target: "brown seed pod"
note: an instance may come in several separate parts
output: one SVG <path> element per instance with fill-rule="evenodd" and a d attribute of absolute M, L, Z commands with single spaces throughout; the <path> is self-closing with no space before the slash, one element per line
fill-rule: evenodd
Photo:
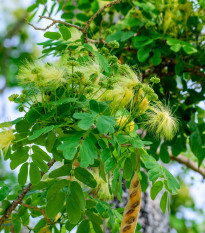
<path fill-rule="evenodd" d="M 136 228 L 138 216 L 139 214 L 141 202 L 141 188 L 138 176 L 136 172 L 132 179 L 130 184 L 129 195 L 129 199 L 127 204 L 124 210 L 123 216 L 121 224 L 121 229 L 120 233 L 134 233 Z"/>

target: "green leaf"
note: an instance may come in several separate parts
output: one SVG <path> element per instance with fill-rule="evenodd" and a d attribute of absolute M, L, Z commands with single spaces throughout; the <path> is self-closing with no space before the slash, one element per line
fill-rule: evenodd
<path fill-rule="evenodd" d="M 131 177 L 133 172 L 131 159 L 130 158 L 126 158 L 124 165 L 123 172 L 123 177 L 127 180 L 129 180 Z"/>
<path fill-rule="evenodd" d="M 191 121 L 190 120 L 189 125 L 191 131 L 190 140 L 190 146 L 192 151 L 197 158 L 198 160 L 198 162 L 199 168 L 202 163 L 205 157 L 205 148 L 203 146 L 203 136 L 200 132 L 199 128 L 195 122 Z"/>
<path fill-rule="evenodd" d="M 21 185 L 25 185 L 26 181 L 27 181 L 28 173 L 28 162 L 27 162 L 23 164 L 20 169 L 18 176 L 18 183 Z"/>
<path fill-rule="evenodd" d="M 61 26 L 59 29 L 64 40 L 67 40 L 71 38 L 71 34 L 69 30 L 66 26 Z"/>
<path fill-rule="evenodd" d="M 177 194 L 177 189 L 180 189 L 180 185 L 179 184 L 173 175 L 164 167 L 163 166 L 163 170 L 165 173 L 167 180 L 168 189 L 170 190 L 172 194 Z"/>
<path fill-rule="evenodd" d="M 170 161 L 170 157 L 168 152 L 168 148 L 165 143 L 163 143 L 160 148 L 160 157 L 162 161 L 162 162 L 167 163 L 171 162 Z"/>
<path fill-rule="evenodd" d="M 75 225 L 80 221 L 81 217 L 81 211 L 80 207 L 75 198 L 76 197 L 71 194 L 69 194 L 67 198 L 66 205 L 66 209 L 68 217 L 68 219 L 71 224 L 75 224 Z"/>
<path fill-rule="evenodd" d="M 57 169 L 56 169 L 49 174 L 49 178 L 54 178 L 62 176 L 69 176 L 70 174 L 70 172 L 72 168 L 72 164 L 68 163 L 70 164 L 66 164 Z"/>
<path fill-rule="evenodd" d="M 110 73 L 111 71 L 111 69 L 108 63 L 108 61 L 98 52 L 96 51 L 94 52 L 99 63 L 101 67 L 106 73 Z"/>
<path fill-rule="evenodd" d="M 88 186 L 92 188 L 95 188 L 97 184 L 97 183 L 92 174 L 85 169 L 80 167 L 77 167 L 74 171 L 74 175 L 76 179 L 77 179 Z"/>
<path fill-rule="evenodd" d="M 46 227 L 47 222 L 45 218 L 43 218 L 35 225 L 34 230 L 35 233 L 40 231 L 45 225 Z"/>
<path fill-rule="evenodd" d="M 31 107 L 28 112 L 27 112 L 25 116 L 28 122 L 32 124 L 38 119 L 42 116 L 43 112 L 43 107 Z"/>
<path fill-rule="evenodd" d="M 116 31 L 116 32 L 108 36 L 106 40 L 108 42 L 113 41 L 117 40 L 116 41 L 120 42 L 123 32 L 121 31 Z"/>
<path fill-rule="evenodd" d="M 45 134 L 49 132 L 55 128 L 55 126 L 53 125 L 49 126 L 48 126 L 34 131 L 32 136 L 29 137 L 29 140 L 33 140 L 37 138 L 43 134 Z"/>
<path fill-rule="evenodd" d="M 160 177 L 162 175 L 163 175 L 161 168 L 159 166 L 155 166 L 155 167 L 148 171 L 148 176 L 150 181 L 153 181 Z"/>
<path fill-rule="evenodd" d="M 65 193 L 61 192 L 57 192 L 53 198 L 49 199 L 49 201 L 47 203 L 45 210 L 46 214 L 50 219 L 54 219 L 61 210 L 63 208 L 65 200 Z"/>
<path fill-rule="evenodd" d="M 38 154 L 32 154 L 31 156 L 34 163 L 39 167 L 42 172 L 47 173 L 49 168 L 48 167 L 48 166 L 42 159 Z"/>
<path fill-rule="evenodd" d="M 51 32 L 47 31 L 49 32 L 44 33 L 44 37 L 54 40 L 56 40 L 60 39 L 61 36 L 60 33 L 56 32 Z"/>
<path fill-rule="evenodd" d="M 107 133 L 108 132 L 113 133 L 114 131 L 114 127 L 112 127 L 118 124 L 115 122 L 113 117 L 101 115 L 97 118 L 96 126 L 99 132 L 103 134 L 103 133 Z"/>
<path fill-rule="evenodd" d="M 56 136 L 54 132 L 50 132 L 48 135 L 46 142 L 46 148 L 49 153 L 51 153 L 51 152 L 56 141 Z"/>
<path fill-rule="evenodd" d="M 91 45 L 84 43 L 83 45 L 85 49 L 91 52 L 93 52 L 93 47 Z"/>
<path fill-rule="evenodd" d="M 146 47 L 141 47 L 138 51 L 137 56 L 139 61 L 141 62 L 145 62 L 149 56 L 150 54 L 150 48 Z"/>
<path fill-rule="evenodd" d="M 68 13 L 63 13 L 61 16 L 62 19 L 72 19 L 74 17 L 74 13 L 72 12 L 66 12 Z"/>
<path fill-rule="evenodd" d="M 51 102 L 52 105 L 60 105 L 66 103 L 70 103 L 78 101 L 77 100 L 77 98 L 62 98 L 64 99 L 60 99 L 56 101 Z"/>
<path fill-rule="evenodd" d="M 10 191 L 9 187 L 7 185 L 3 185 L 5 186 L 1 187 L 0 192 L 0 201 L 4 200 L 6 198 Z"/>
<path fill-rule="evenodd" d="M 72 196 L 74 196 L 76 200 L 76 201 L 79 205 L 82 211 L 83 209 L 84 211 L 86 204 L 85 198 L 82 190 L 82 189 L 79 183 L 75 181 L 73 182 L 71 182 L 70 188 Z"/>
<path fill-rule="evenodd" d="M 27 12 L 31 12 L 38 7 L 38 4 L 33 4 L 27 8 Z"/>
<path fill-rule="evenodd" d="M 90 108 L 91 110 L 97 113 L 101 113 L 102 112 L 107 108 L 107 104 L 103 102 L 98 102 L 95 100 L 90 100 L 89 102 Z"/>
<path fill-rule="evenodd" d="M 86 137 L 86 138 L 83 142 L 81 147 L 80 148 L 79 156 L 80 158 L 80 163 L 81 167 L 88 167 L 88 166 L 93 164 L 94 163 L 94 159 L 97 159 L 98 153 L 97 155 L 97 151 L 95 147 L 91 138 L 92 137 Z"/>
<path fill-rule="evenodd" d="M 111 151 L 107 148 L 103 150 L 100 155 L 101 159 L 103 163 L 109 158 L 111 157 Z"/>
<path fill-rule="evenodd" d="M 147 189 L 149 185 L 147 178 L 147 175 L 142 171 L 140 172 L 142 179 L 140 181 L 142 192 L 145 192 Z"/>
<path fill-rule="evenodd" d="M 1 200 L 2 198 L 1 199 L 1 195 L 0 193 L 1 206 L 0 215 L 3 215 L 7 209 L 11 206 L 11 203 L 7 200 Z M 6 197 L 8 195 L 7 193 Z M 1 190 L 0 192 L 1 194 Z"/>
<path fill-rule="evenodd" d="M 180 41 L 176 39 L 168 38 L 167 40 L 167 44 L 171 46 L 180 44 L 181 42 Z"/>
<path fill-rule="evenodd" d="M 91 221 L 96 223 L 100 225 L 103 224 L 103 221 L 101 217 L 88 210 L 85 212 L 86 215 Z"/>
<path fill-rule="evenodd" d="M 77 224 L 71 224 L 68 220 L 65 225 L 66 229 L 70 232 L 76 225 Z"/>
<path fill-rule="evenodd" d="M 49 188 L 46 195 L 46 199 L 49 200 L 54 198 L 56 193 L 63 189 L 66 185 L 67 187 L 69 183 L 66 179 L 63 179 L 59 180 L 49 187 Z"/>
<path fill-rule="evenodd" d="M 160 207 L 163 213 L 165 214 L 167 202 L 168 196 L 168 192 L 167 191 L 165 192 L 164 193 L 162 196 L 160 203 Z"/>
<path fill-rule="evenodd" d="M 136 148 L 142 148 L 144 145 L 143 141 L 139 138 L 137 137 L 135 138 L 131 138 L 131 141 L 130 141 L 132 145 Z"/>
<path fill-rule="evenodd" d="M 10 167 L 12 170 L 19 166 L 21 164 L 27 161 L 29 157 L 28 150 L 29 152 L 29 147 L 25 147 L 21 148 L 14 152 L 10 157 L 11 160 Z"/>
<path fill-rule="evenodd" d="M 115 165 L 115 159 L 112 157 L 108 159 L 105 163 L 105 170 L 107 174 Z"/>
<path fill-rule="evenodd" d="M 29 171 L 30 181 L 32 184 L 36 184 L 40 182 L 41 178 L 41 174 L 36 164 L 32 162 L 31 164 L 30 162 L 30 169 Z"/>
<path fill-rule="evenodd" d="M 134 36 L 134 32 L 133 31 L 129 31 L 127 32 L 123 32 L 121 36 L 121 42 L 125 41 L 129 39 Z"/>
<path fill-rule="evenodd" d="M 156 66 L 160 64 L 161 62 L 161 51 L 158 49 L 154 49 L 152 59 L 153 65 Z"/>
<path fill-rule="evenodd" d="M 74 157 L 77 151 L 77 149 L 79 145 L 81 138 L 82 134 L 78 134 L 74 135 L 72 137 L 68 137 L 65 142 L 57 147 L 57 150 L 63 151 L 63 155 L 65 159 L 70 160 L 72 160 Z"/>
<path fill-rule="evenodd" d="M 30 131 L 29 130 L 31 126 L 31 123 L 30 125 L 26 119 L 24 119 L 22 120 L 17 123 L 15 127 L 17 132 L 19 133 L 23 133 L 28 134 Z"/>
<path fill-rule="evenodd" d="M 197 53 L 198 52 L 196 48 L 190 45 L 185 45 L 181 48 L 183 48 L 184 52 L 190 55 L 190 54 Z"/>
<path fill-rule="evenodd" d="M 90 17 L 82 13 L 78 13 L 76 16 L 77 19 L 84 22 L 88 21 Z"/>
<path fill-rule="evenodd" d="M 90 232 L 90 228 L 89 221 L 87 220 L 83 220 L 79 225 L 77 231 L 77 233 L 81 233 Z"/>
<path fill-rule="evenodd" d="M 43 160 L 44 160 L 48 162 L 51 160 L 50 156 L 44 151 L 42 149 L 35 145 L 32 146 L 33 153 L 37 155 L 38 156 Z"/>
<path fill-rule="evenodd" d="M 151 44 L 154 40 L 152 39 L 149 38 L 151 37 L 141 36 L 136 36 L 138 37 L 134 37 L 133 36 L 132 41 L 133 48 L 139 49 L 142 48 L 147 45 Z"/>
<path fill-rule="evenodd" d="M 179 51 L 180 51 L 181 47 L 182 47 L 181 44 L 175 44 L 171 46 L 170 49 L 176 53 Z"/>
<path fill-rule="evenodd" d="M 87 130 L 93 125 L 94 121 L 94 115 L 87 113 L 74 113 L 73 117 L 76 119 L 81 119 L 78 123 L 78 125 L 81 129 L 86 130 Z"/>
<path fill-rule="evenodd" d="M 159 192 L 162 190 L 163 186 L 163 182 L 162 181 L 158 181 L 155 183 L 154 184 L 151 189 L 150 194 L 152 200 L 154 200 Z"/>

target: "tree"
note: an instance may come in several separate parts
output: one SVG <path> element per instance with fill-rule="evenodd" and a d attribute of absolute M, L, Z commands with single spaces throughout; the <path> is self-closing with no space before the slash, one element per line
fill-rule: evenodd
<path fill-rule="evenodd" d="M 164 214 L 169 202 L 169 193 L 176 194 L 179 184 L 171 173 L 156 160 L 160 159 L 165 163 L 175 160 L 204 175 L 203 161 L 204 151 L 202 134 L 204 129 L 203 110 L 197 105 L 204 98 L 203 93 L 192 90 L 193 83 L 204 90 L 204 49 L 201 23 L 204 19 L 204 3 L 199 1 L 196 5 L 188 1 L 113 1 L 105 4 L 97 1 L 80 1 L 72 3 L 71 1 L 53 1 L 50 10 L 45 1 L 39 0 L 27 9 L 36 14 L 40 5 L 46 7 L 39 19 L 47 19 L 52 23 L 43 29 L 27 21 L 36 30 L 46 30 L 44 37 L 49 40 L 39 43 L 43 48 L 43 57 L 53 55 L 60 58 L 58 62 L 51 63 L 27 62 L 19 70 L 18 79 L 25 85 L 21 95 L 11 95 L 10 100 L 19 104 L 19 111 L 25 111 L 25 116 L 10 123 L 2 123 L 1 144 L 5 160 L 10 159 L 10 166 L 12 170 L 21 165 L 18 180 L 22 190 L 14 191 L 13 195 L 9 195 L 11 190 L 4 182 L 1 189 L 2 208 L 0 225 L 12 216 L 15 231 L 19 233 L 22 222 L 30 231 L 28 216 L 36 217 L 41 216 L 40 220 L 34 227 L 33 232 L 68 230 L 78 226 L 77 232 L 102 232 L 101 225 L 106 218 L 107 225 L 112 228 L 112 232 L 118 232 L 122 219 L 121 232 L 134 232 L 140 207 L 141 188 L 144 192 L 148 186 L 147 177 L 152 183 L 151 198 L 155 199 L 159 192 L 163 189 L 160 206 Z M 112 199 L 115 194 L 121 200 L 122 190 L 122 176 L 126 181 L 126 186 L 130 189 L 129 200 L 122 217 L 123 209 L 113 209 L 105 200 Z M 163 106 L 161 100 L 169 101 L 181 123 L 178 130 L 177 122 L 168 106 Z M 190 145 L 192 157 L 197 158 L 199 167 L 181 153 L 187 151 Z M 45 175 L 56 161 L 62 161 L 61 167 Z M 62 10 L 61 20 L 56 19 L 51 15 Z M 137 61 L 141 68 L 137 75 L 133 70 Z M 52 31 L 48 29 L 56 24 L 58 30 Z M 11 124 L 15 126 L 14 133 L 11 128 Z M 141 128 L 141 135 L 135 132 Z M 145 168 L 147 175 L 143 172 L 140 168 Z M 26 184 L 29 173 L 30 183 Z M 6 231 L 9 232 L 10 226 L 6 226 Z M 122 63 L 128 63 L 132 68 Z M 62 178 L 69 175 L 69 179 Z"/>

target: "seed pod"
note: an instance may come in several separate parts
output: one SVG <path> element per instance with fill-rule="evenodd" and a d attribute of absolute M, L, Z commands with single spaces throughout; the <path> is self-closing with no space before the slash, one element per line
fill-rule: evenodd
<path fill-rule="evenodd" d="M 138 216 L 139 214 L 141 202 L 141 188 L 139 180 L 137 173 L 136 172 L 132 179 L 130 185 L 129 193 L 129 197 L 128 202 L 124 210 L 123 216 L 121 224 L 121 229 L 120 233 L 134 233 L 136 228 Z"/>

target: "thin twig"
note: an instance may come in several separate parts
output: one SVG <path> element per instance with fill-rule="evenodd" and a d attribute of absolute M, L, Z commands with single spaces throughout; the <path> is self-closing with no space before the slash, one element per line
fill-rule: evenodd
<path fill-rule="evenodd" d="M 51 23 L 51 24 L 44 28 L 41 28 L 37 27 L 29 22 L 25 17 L 25 20 L 27 23 L 28 24 L 34 28 L 36 30 L 40 30 L 44 31 L 48 29 L 54 25 L 55 25 L 55 22 Z"/>
<path fill-rule="evenodd" d="M 98 10 L 86 23 L 84 29 L 83 33 L 84 35 L 85 42 L 87 42 L 87 31 L 92 21 L 103 11 L 107 8 L 113 6 L 111 5 L 119 4 L 120 2 L 120 0 L 117 0 L 110 2 Z"/>
<path fill-rule="evenodd" d="M 193 170 L 194 171 L 195 171 L 202 175 L 204 179 L 205 177 L 205 169 L 201 167 L 199 169 L 197 164 L 198 163 L 196 163 L 192 161 L 186 157 L 182 155 L 174 156 L 171 154 L 170 155 L 170 159 L 178 162 Z"/>
<path fill-rule="evenodd" d="M 22 191 L 18 196 L 12 203 L 10 207 L 6 210 L 5 214 L 1 217 L 0 222 L 0 227 L 3 224 L 6 219 L 8 219 L 11 214 L 13 210 L 15 210 L 18 204 L 22 203 L 22 201 L 24 197 L 30 190 L 32 184 L 30 182 Z M 51 161 L 47 163 L 47 164 L 49 168 L 53 166 L 53 165 L 56 161 L 55 159 L 51 159 Z M 43 176 L 45 173 L 42 172 L 41 175 Z"/>
<path fill-rule="evenodd" d="M 46 214 L 44 209 L 39 208 L 35 206 L 32 206 L 22 202 L 21 204 L 20 202 L 21 205 L 26 207 L 27 208 L 31 209 L 36 210 L 42 213 L 42 214 L 48 223 L 51 224 L 54 222 L 50 221 L 52 220 L 48 218 Z"/>
<path fill-rule="evenodd" d="M 73 27 L 79 30 L 79 31 L 83 31 L 84 29 L 81 27 L 77 25 L 69 23 L 59 20 L 54 19 L 50 17 L 44 16 L 38 16 L 41 18 L 47 19 L 53 21 L 54 23 L 58 23 L 63 24 L 69 27 Z"/>
<path fill-rule="evenodd" d="M 46 27 L 44 28 L 39 28 L 32 24 L 26 19 L 25 19 L 27 23 L 31 26 L 36 30 L 40 30 L 44 31 L 48 29 L 58 23 L 64 24 L 65 25 L 69 27 L 73 27 L 81 31 L 83 31 L 83 28 L 77 25 L 72 24 L 59 20 L 54 19 L 50 17 L 44 16 L 38 16 L 41 18 L 47 19 L 52 21 L 52 23 Z"/>

